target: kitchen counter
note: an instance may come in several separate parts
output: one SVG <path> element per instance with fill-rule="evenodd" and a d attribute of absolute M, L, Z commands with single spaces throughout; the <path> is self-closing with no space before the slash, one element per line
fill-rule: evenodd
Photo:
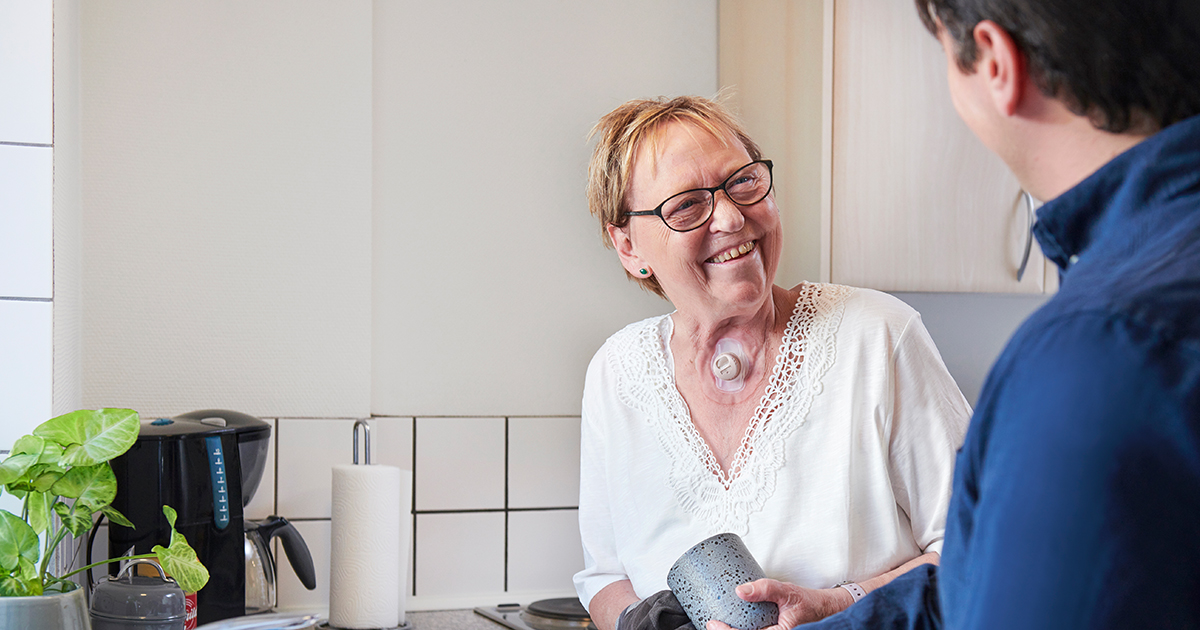
<path fill-rule="evenodd" d="M 459 609 L 457 610 L 433 611 L 410 611 L 406 613 L 406 621 L 411 624 L 414 630 L 506 630 L 503 626 L 475 613 L 470 609 Z"/>

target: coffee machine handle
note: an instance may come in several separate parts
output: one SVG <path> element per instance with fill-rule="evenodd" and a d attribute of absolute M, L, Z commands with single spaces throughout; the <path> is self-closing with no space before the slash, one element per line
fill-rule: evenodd
<path fill-rule="evenodd" d="M 259 524 L 258 530 L 268 548 L 270 539 L 276 535 L 280 538 L 285 553 L 294 571 L 307 590 L 314 590 L 316 586 L 315 571 L 310 551 L 298 530 L 284 517 L 272 516 Z"/>

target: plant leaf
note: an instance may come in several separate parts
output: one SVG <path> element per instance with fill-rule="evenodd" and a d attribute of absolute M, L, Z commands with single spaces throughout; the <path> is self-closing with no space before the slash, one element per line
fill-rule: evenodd
<path fill-rule="evenodd" d="M 87 454 L 82 444 L 72 444 L 65 447 L 62 452 L 61 463 L 67 467 L 79 465 L 85 466 L 94 464 L 85 464 L 81 462 L 87 458 Z"/>
<path fill-rule="evenodd" d="M 15 577 L 10 576 L 6 576 L 0 579 L 0 597 L 14 597 L 27 596 L 28 594 L 25 590 L 25 584 Z"/>
<path fill-rule="evenodd" d="M 34 428 L 33 435 L 47 439 L 65 447 L 71 444 L 81 444 L 87 439 L 83 428 L 85 419 L 96 413 L 92 410 L 77 410 L 51 419 Z"/>
<path fill-rule="evenodd" d="M 66 466 L 90 466 L 105 462 L 126 452 L 136 440 L 139 428 L 138 414 L 134 410 L 105 408 L 96 411 L 82 410 L 60 416 L 44 423 L 34 430 L 34 434 L 51 440 L 67 449 L 62 453 L 62 463 Z M 77 448 L 70 447 L 78 444 Z"/>
<path fill-rule="evenodd" d="M 17 576 L 29 585 L 31 591 L 37 591 L 37 594 L 41 594 L 42 585 L 38 577 L 38 571 L 34 562 L 24 557 L 19 557 L 18 564 Z M 36 584 L 36 587 L 32 586 Z"/>
<path fill-rule="evenodd" d="M 99 508 L 100 510 L 105 516 L 107 516 L 110 522 L 119 525 L 133 529 L 136 529 L 135 525 L 130 521 L 121 513 L 110 505 Z"/>
<path fill-rule="evenodd" d="M 22 453 L 12 455 L 5 459 L 0 465 L 0 484 L 7 485 L 21 479 L 21 478 L 31 466 L 36 465 L 39 454 Z"/>
<path fill-rule="evenodd" d="M 45 439 L 34 435 L 25 435 L 15 441 L 11 450 L 11 454 L 34 454 L 40 456 L 44 450 L 45 444 Z"/>
<path fill-rule="evenodd" d="M 26 500 L 29 510 L 29 514 L 28 523 L 36 533 L 40 535 L 48 529 L 50 524 L 51 505 L 59 505 L 56 497 L 45 492 L 30 492 Z"/>
<path fill-rule="evenodd" d="M 36 563 L 39 558 L 38 537 L 30 525 L 18 517 L 4 510 L 0 510 L 0 569 L 9 572 L 19 568 L 20 560 L 24 559 L 30 563 Z"/>
<path fill-rule="evenodd" d="M 76 508 L 84 507 L 89 513 L 111 503 L 115 497 L 117 488 L 116 477 L 107 463 L 102 463 L 98 465 L 72 468 L 51 486 L 50 492 L 64 497 L 77 499 Z"/>
<path fill-rule="evenodd" d="M 41 492 L 47 492 L 64 474 L 63 470 L 51 469 L 37 475 L 32 481 L 32 487 L 34 491 Z"/>
<path fill-rule="evenodd" d="M 63 448 L 52 442 L 46 442 L 45 446 L 38 460 L 38 464 L 57 466 L 61 463 Z"/>
<path fill-rule="evenodd" d="M 186 544 L 186 539 L 180 535 L 178 539 L 173 538 L 171 546 L 165 548 L 160 545 L 155 545 L 152 550 L 158 557 L 159 563 L 170 576 L 175 579 L 185 593 L 196 592 L 203 588 L 209 580 L 209 574 L 207 570 L 199 560 L 194 550 Z M 176 544 L 182 542 L 182 546 Z"/>
<path fill-rule="evenodd" d="M 159 563 L 170 576 L 174 578 L 184 592 L 197 592 L 205 586 L 209 579 L 209 572 L 198 559 L 196 552 L 188 544 L 185 536 L 174 529 L 174 525 L 177 517 L 175 510 L 164 504 L 163 511 L 172 529 L 170 545 L 164 548 L 160 545 L 155 545 L 152 550 L 158 557 Z"/>
<path fill-rule="evenodd" d="M 92 524 L 91 513 L 82 514 L 77 511 L 72 509 L 63 503 L 59 502 L 54 504 L 54 512 L 58 514 L 62 522 L 63 526 L 67 528 L 75 538 L 79 538 L 85 534 L 90 529 Z M 80 505 L 77 501 L 76 508 Z"/>
<path fill-rule="evenodd" d="M 57 464 L 61 457 L 63 448 L 55 443 L 35 435 L 24 435 L 15 442 L 11 451 L 12 455 L 21 454 L 30 454 L 38 456 L 37 464 Z"/>

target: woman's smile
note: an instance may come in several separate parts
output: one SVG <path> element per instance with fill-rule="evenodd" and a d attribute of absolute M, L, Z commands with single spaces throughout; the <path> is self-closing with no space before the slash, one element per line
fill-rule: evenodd
<path fill-rule="evenodd" d="M 757 241 L 750 241 L 726 250 L 706 260 L 706 263 L 713 264 L 719 264 L 740 258 L 750 253 L 756 249 Z"/>

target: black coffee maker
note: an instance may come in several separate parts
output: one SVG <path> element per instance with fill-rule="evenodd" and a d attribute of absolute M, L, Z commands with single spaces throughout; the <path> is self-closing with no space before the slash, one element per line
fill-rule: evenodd
<path fill-rule="evenodd" d="M 177 511 L 176 529 L 185 536 L 210 574 L 210 581 L 197 595 L 198 623 L 202 624 L 246 614 L 247 539 L 243 511 L 257 489 L 266 466 L 271 425 L 247 414 L 224 410 L 201 410 L 169 418 L 142 421 L 136 443 L 123 455 L 110 461 L 117 480 L 118 493 L 112 504 L 136 526 L 135 530 L 110 523 L 109 534 L 109 557 L 149 553 L 155 544 L 168 545 L 171 528 L 160 508 L 167 504 Z M 286 550 L 307 588 L 316 587 L 310 558 L 306 547 L 302 548 L 308 567 L 298 566 L 291 547 Z M 120 568 L 112 564 L 109 572 L 115 573 Z"/>

